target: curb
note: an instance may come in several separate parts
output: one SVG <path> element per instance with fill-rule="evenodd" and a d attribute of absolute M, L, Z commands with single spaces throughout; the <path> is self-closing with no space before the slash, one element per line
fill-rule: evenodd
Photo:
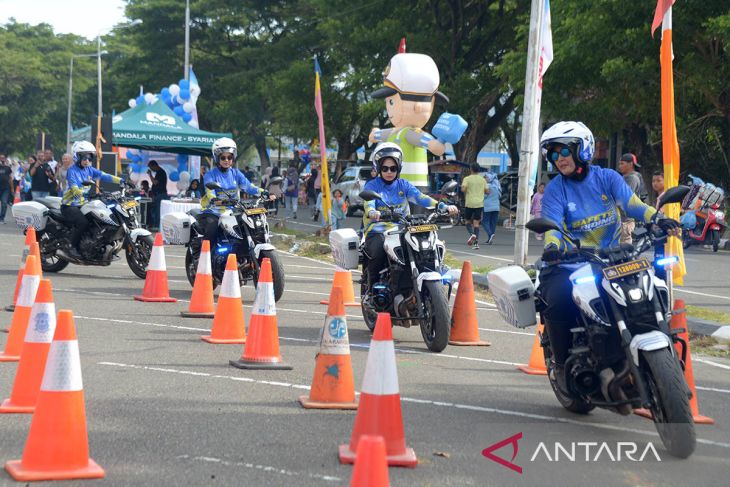
<path fill-rule="evenodd" d="M 715 322 L 687 316 L 687 324 L 691 331 L 703 336 L 710 336 L 722 340 L 730 340 L 730 325 L 725 325 Z"/>

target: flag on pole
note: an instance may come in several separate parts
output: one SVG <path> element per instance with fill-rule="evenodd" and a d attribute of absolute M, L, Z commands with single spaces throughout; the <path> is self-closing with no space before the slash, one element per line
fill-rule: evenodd
<path fill-rule="evenodd" d="M 404 36 L 400 41 L 399 47 L 397 52 L 400 53 L 406 53 L 406 39 Z"/>
<path fill-rule="evenodd" d="M 680 157 L 675 118 L 673 78 L 672 23 L 672 5 L 675 0 L 658 0 L 652 27 L 652 35 L 656 27 L 660 24 L 662 25 L 662 39 L 660 51 L 661 79 L 662 144 L 665 188 L 668 189 L 678 185 L 680 168 Z M 673 255 L 678 256 L 679 261 L 673 272 L 673 282 L 678 285 L 683 284 L 683 277 L 686 272 L 682 243 L 680 239 L 675 237 L 669 237 L 665 251 L 667 256 Z M 672 204 L 665 207 L 664 211 L 667 217 L 679 220 L 679 204 Z"/>
<path fill-rule="evenodd" d="M 535 137 L 539 136 L 540 111 L 543 81 L 543 77 L 553 59 L 553 47 L 551 29 L 550 4 L 549 0 L 544 0 L 543 5 L 542 21 L 540 27 L 541 32 L 540 39 L 538 67 L 538 79 L 536 93 L 535 115 L 533 120 Z M 542 153 L 538 150 L 535 157 L 535 160 L 532 166 L 530 176 L 530 189 L 534 188 L 536 182 L 538 169 L 541 163 Z"/>
<path fill-rule="evenodd" d="M 314 105 L 318 117 L 319 129 L 319 142 L 321 166 L 321 176 L 322 208 L 322 215 L 326 226 L 330 226 L 331 200 L 329 186 L 329 181 L 325 134 L 321 92 L 320 80 L 322 72 L 316 56 L 314 57 L 315 79 L 315 96 Z"/>

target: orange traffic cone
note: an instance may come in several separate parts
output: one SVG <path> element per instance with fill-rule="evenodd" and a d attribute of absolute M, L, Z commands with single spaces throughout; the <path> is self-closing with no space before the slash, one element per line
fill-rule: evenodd
<path fill-rule="evenodd" d="M 175 302 L 178 300 L 169 296 L 169 292 L 164 250 L 162 235 L 157 232 L 148 266 L 143 292 L 141 296 L 134 296 L 135 300 L 146 302 Z"/>
<path fill-rule="evenodd" d="M 20 185 L 16 185 L 16 189 L 14 195 L 14 199 L 13 204 L 16 204 L 21 202 L 20 191 Z"/>
<path fill-rule="evenodd" d="M 322 333 L 319 352 L 316 357 L 316 364 L 309 396 L 300 396 L 299 401 L 304 408 L 325 409 L 357 409 L 346 319 L 342 293 L 342 289 L 336 285 L 332 290 L 330 297 L 328 310 Z"/>
<path fill-rule="evenodd" d="M 245 325 L 238 270 L 236 254 L 230 253 L 228 257 L 213 323 L 211 334 L 206 336 L 201 336 L 202 340 L 216 344 L 241 344 L 246 343 Z"/>
<path fill-rule="evenodd" d="M 215 306 L 213 294 L 212 268 L 210 254 L 210 241 L 204 240 L 202 244 L 194 285 L 188 311 L 182 311 L 180 316 L 187 317 L 213 318 L 215 314 Z"/>
<path fill-rule="evenodd" d="M 359 405 L 350 442 L 339 446 L 339 458 L 341 463 L 353 463 L 360 438 L 364 435 L 379 435 L 385 439 L 388 465 L 395 466 L 416 467 L 417 458 L 413 449 L 406 447 L 399 390 L 391 321 L 388 313 L 378 313 L 375 329 L 371 340 L 361 392 Z"/>
<path fill-rule="evenodd" d="M 686 319 L 685 301 L 676 298 L 674 305 L 672 317 L 670 324 L 671 329 L 681 329 L 678 335 L 687 345 L 685 366 L 684 371 L 685 379 L 692 394 L 690 401 L 690 407 L 693 417 L 694 423 L 699 424 L 715 424 L 715 419 L 700 414 L 698 404 L 697 394 L 692 366 L 690 344 Z M 650 410 L 641 408 L 634 410 L 634 413 L 640 416 L 652 419 L 652 414 Z M 674 344 L 678 355 L 681 357 L 681 341 Z"/>
<path fill-rule="evenodd" d="M 4 352 L 0 356 L 0 362 L 17 361 L 19 360 L 33 304 L 35 300 L 41 277 L 41 272 L 39 260 L 33 255 L 29 255 L 27 259 L 22 283 L 12 320 L 9 333 Z"/>
<path fill-rule="evenodd" d="M 244 352 L 240 360 L 229 362 L 232 366 L 243 369 L 268 369 L 291 370 L 292 366 L 282 362 L 279 349 L 279 342 L 271 265 L 269 258 L 264 258 L 261 264 L 258 283 L 250 323 L 248 340 L 244 348 Z"/>
<path fill-rule="evenodd" d="M 337 266 L 335 273 L 332 286 L 332 289 L 337 286 L 342 288 L 344 300 L 344 305 L 350 307 L 359 307 L 360 303 L 355 301 L 353 284 L 351 271 L 342 269 Z M 329 301 L 325 299 L 320 301 L 320 304 L 328 305 Z"/>
<path fill-rule="evenodd" d="M 32 413 L 35 408 L 45 367 L 47 356 L 56 326 L 56 316 L 51 287 L 51 281 L 47 279 L 41 279 L 32 309 L 18 366 L 13 387 L 10 398 L 3 401 L 0 407 L 0 413 Z"/>
<path fill-rule="evenodd" d="M 11 312 L 14 311 L 17 298 L 22 280 L 25 265 L 27 257 L 31 251 L 31 247 L 32 243 L 36 243 L 36 233 L 34 227 L 28 227 L 23 250 L 14 293 L 12 303 L 4 309 Z M 40 262 L 40 256 L 39 252 L 37 256 Z"/>
<path fill-rule="evenodd" d="M 463 346 L 488 346 L 492 343 L 480 339 L 479 333 L 471 265 L 470 261 L 465 261 L 462 268 L 461 275 L 453 309 L 452 316 L 451 330 L 448 343 L 452 345 Z"/>
<path fill-rule="evenodd" d="M 89 478 L 103 478 L 105 474 L 104 470 L 89 458 L 85 409 L 80 360 L 73 315 L 70 310 L 61 310 L 58 315 L 57 325 L 52 343 L 50 348 L 35 412 L 33 416 L 22 459 L 7 462 L 4 467 L 16 481 L 62 480 Z"/>
<path fill-rule="evenodd" d="M 354 465 L 353 473 L 351 478 L 350 487 L 389 487 L 388 466 L 386 456 L 385 440 L 380 436 L 364 435 L 360 439 L 357 449 L 357 456 Z"/>
<path fill-rule="evenodd" d="M 545 364 L 544 355 L 539 337 L 544 333 L 544 325 L 540 322 L 538 325 L 528 363 L 527 365 L 518 365 L 517 369 L 525 373 L 532 375 L 547 375 L 547 372 Z"/>

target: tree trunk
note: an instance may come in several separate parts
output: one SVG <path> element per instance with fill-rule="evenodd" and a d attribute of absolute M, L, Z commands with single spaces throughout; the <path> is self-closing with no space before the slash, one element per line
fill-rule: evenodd
<path fill-rule="evenodd" d="M 253 132 L 252 135 L 254 139 L 254 143 L 257 151 L 259 155 L 261 163 L 261 168 L 262 172 L 271 165 L 269 157 L 267 152 L 266 141 L 266 137 L 262 134 L 260 134 Z"/>

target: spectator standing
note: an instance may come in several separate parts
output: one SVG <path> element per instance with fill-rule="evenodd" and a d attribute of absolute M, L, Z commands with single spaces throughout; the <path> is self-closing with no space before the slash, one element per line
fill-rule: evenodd
<path fill-rule="evenodd" d="M 533 196 L 530 211 L 532 218 L 540 218 L 542 214 L 542 200 L 544 195 L 545 187 L 545 183 L 539 183 L 537 192 Z M 539 233 L 535 235 L 537 240 L 543 240 L 543 234 Z"/>
<path fill-rule="evenodd" d="M 21 164 L 20 174 L 21 176 L 20 185 L 21 183 L 21 201 L 32 201 L 32 195 L 31 191 L 32 187 L 32 179 L 30 175 L 30 169 L 32 165 L 36 160 L 35 156 L 29 155 L 27 161 Z"/>
<path fill-rule="evenodd" d="M 465 212 L 466 228 L 470 235 L 466 244 L 475 250 L 479 249 L 478 241 L 479 233 L 483 210 L 484 196 L 488 190 L 487 183 L 484 177 L 479 175 L 481 168 L 478 163 L 475 162 L 470 165 L 470 175 L 464 178 L 461 185 L 461 189 L 465 196 Z"/>
<path fill-rule="evenodd" d="M 5 154 L 0 152 L 0 224 L 5 224 L 5 218 L 10 200 L 13 183 L 13 172 Z"/>
<path fill-rule="evenodd" d="M 44 153 L 40 153 L 41 158 L 35 157 L 32 165 L 30 166 L 29 171 L 32 183 L 32 196 L 34 200 L 49 196 L 54 186 L 51 182 L 55 182 L 55 176 L 50 166 L 42 158 Z"/>
<path fill-rule="evenodd" d="M 299 177 L 295 163 L 291 163 L 287 171 L 285 183 L 285 203 L 289 212 L 289 216 L 293 219 L 297 220 L 298 199 Z"/>
<path fill-rule="evenodd" d="M 656 198 L 654 204 L 655 207 L 657 203 L 656 199 L 663 194 L 665 190 L 664 185 L 664 176 L 662 172 L 657 171 L 652 174 L 652 188 L 656 194 Z"/>
<path fill-rule="evenodd" d="M 332 215 L 331 220 L 332 230 L 336 230 L 341 228 L 342 222 L 346 219 L 347 209 L 346 204 L 343 199 L 343 194 L 341 190 L 337 189 L 333 191 L 332 211 L 331 213 Z"/>
<path fill-rule="evenodd" d="M 314 184 L 317 178 L 318 172 L 316 168 L 312 168 L 310 175 L 306 183 L 306 189 L 308 206 L 312 209 L 313 220 L 317 221 L 317 212 L 316 208 L 317 194 Z"/>
<path fill-rule="evenodd" d="M 56 179 L 58 186 L 58 192 L 59 196 L 63 195 L 67 188 L 67 180 L 66 178 L 68 169 L 71 165 L 73 161 L 71 155 L 67 153 L 62 156 L 61 164 L 57 171 Z"/>
<path fill-rule="evenodd" d="M 52 149 L 46 149 L 43 154 L 43 159 L 53 173 L 53 177 L 49 178 L 49 183 L 51 184 L 50 193 L 52 195 L 58 194 L 58 182 L 56 176 L 59 168 L 58 163 L 55 159 Z"/>
<path fill-rule="evenodd" d="M 648 194 L 641 174 L 635 170 L 641 167 L 638 163 L 635 155 L 631 153 L 627 153 L 622 155 L 618 165 L 618 170 L 623 176 L 624 180 L 634 194 L 642 201 L 646 201 Z M 632 234 L 635 228 L 635 221 L 622 212 L 622 233 L 620 239 L 620 243 L 632 243 Z"/>
<path fill-rule="evenodd" d="M 486 176 L 487 186 L 486 195 L 484 196 L 483 205 L 482 226 L 484 227 L 487 237 L 485 243 L 491 245 L 495 236 L 498 217 L 500 209 L 501 189 L 501 185 L 497 176 L 491 172 L 487 172 Z"/>
<path fill-rule="evenodd" d="M 150 222 L 151 226 L 155 228 L 159 228 L 160 220 L 160 209 L 162 200 L 170 199 L 167 190 L 167 184 L 168 178 L 164 169 L 158 164 L 156 160 L 150 160 L 148 164 L 148 170 L 147 172 L 152 182 L 150 190 L 150 197 L 153 199 L 151 207 L 152 212 Z"/>
<path fill-rule="evenodd" d="M 270 194 L 276 196 L 276 198 L 273 202 L 274 206 L 274 216 L 278 215 L 278 210 L 279 202 L 283 194 L 282 187 L 282 179 L 277 182 L 271 182 L 275 178 L 280 178 L 279 166 L 274 166 L 271 171 L 271 175 L 268 182 L 268 190 Z"/>

